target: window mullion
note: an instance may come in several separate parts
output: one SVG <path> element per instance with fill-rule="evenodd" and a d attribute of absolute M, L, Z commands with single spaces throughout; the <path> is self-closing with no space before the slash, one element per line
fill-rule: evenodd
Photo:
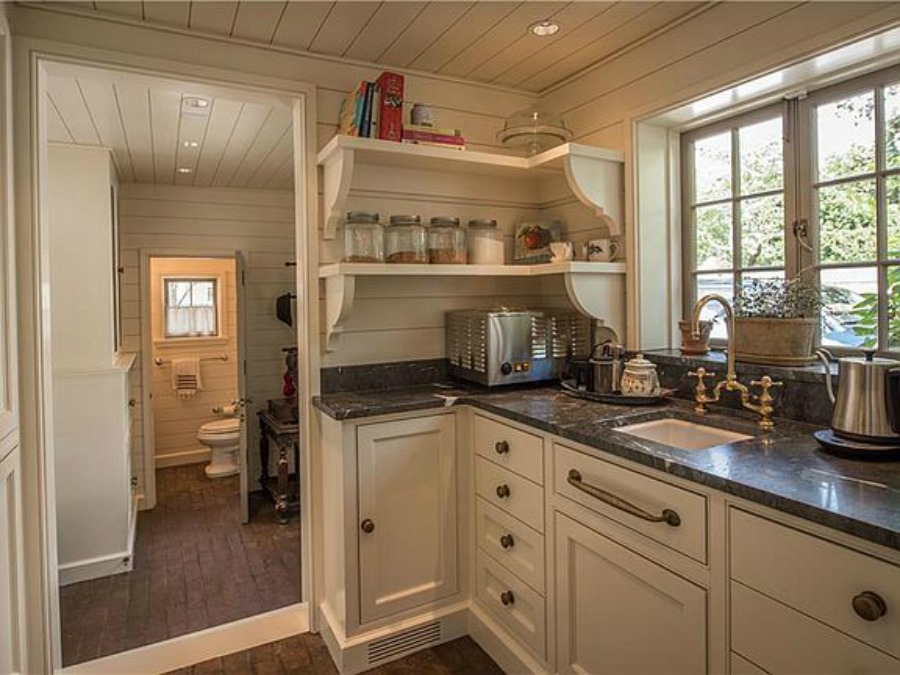
<path fill-rule="evenodd" d="M 736 298 L 741 286 L 741 276 L 738 270 L 743 266 L 740 218 L 741 218 L 741 203 L 739 199 L 741 192 L 741 171 L 740 145 L 739 126 L 731 129 L 731 157 L 732 187 L 732 258 L 733 280 L 733 293 Z"/>
<path fill-rule="evenodd" d="M 885 150 L 886 135 L 884 101 L 884 85 L 875 86 L 875 99 L 874 120 L 875 124 L 876 214 L 876 255 L 879 262 L 888 258 L 887 243 L 887 202 L 886 179 L 883 174 L 886 165 Z M 877 348 L 887 350 L 889 338 L 887 287 L 887 266 L 879 263 L 877 270 L 878 319 L 877 324 Z"/>

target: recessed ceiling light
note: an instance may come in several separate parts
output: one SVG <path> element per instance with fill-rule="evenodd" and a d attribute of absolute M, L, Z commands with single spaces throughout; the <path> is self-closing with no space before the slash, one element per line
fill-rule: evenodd
<path fill-rule="evenodd" d="M 541 37 L 552 36 L 560 30 L 560 25 L 549 20 L 543 20 L 530 26 L 530 32 L 535 35 Z"/>
<path fill-rule="evenodd" d="M 180 167 L 177 169 L 178 173 L 185 174 L 189 174 L 193 173 L 193 169 L 188 167 Z"/>
<path fill-rule="evenodd" d="M 199 146 L 199 142 L 195 141 L 187 140 L 183 140 L 182 143 L 183 147 L 190 148 L 198 148 Z"/>
<path fill-rule="evenodd" d="M 207 115 L 210 105 L 210 100 L 200 97 L 184 97 L 182 101 L 182 112 L 187 114 L 198 115 Z"/>

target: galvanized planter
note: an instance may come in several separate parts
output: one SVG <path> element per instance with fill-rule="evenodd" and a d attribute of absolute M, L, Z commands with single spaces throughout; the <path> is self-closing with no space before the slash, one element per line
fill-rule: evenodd
<path fill-rule="evenodd" d="M 815 363 L 817 359 L 814 353 L 817 320 L 813 318 L 796 318 L 792 319 L 760 317 L 735 317 L 735 333 L 733 340 L 736 360 L 750 363 L 780 365 L 806 365 Z"/>

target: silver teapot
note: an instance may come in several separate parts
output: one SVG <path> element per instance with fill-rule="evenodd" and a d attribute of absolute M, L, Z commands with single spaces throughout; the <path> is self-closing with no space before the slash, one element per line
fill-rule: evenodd
<path fill-rule="evenodd" d="M 900 446 L 900 361 L 876 357 L 873 350 L 864 351 L 864 356 L 850 356 L 837 359 L 825 348 L 816 350 L 816 354 L 825 367 L 825 381 L 829 398 L 834 405 L 831 426 L 835 435 L 851 441 L 872 444 L 886 444 Z M 830 366 L 835 360 L 839 366 L 839 382 L 836 396 L 833 387 Z"/>

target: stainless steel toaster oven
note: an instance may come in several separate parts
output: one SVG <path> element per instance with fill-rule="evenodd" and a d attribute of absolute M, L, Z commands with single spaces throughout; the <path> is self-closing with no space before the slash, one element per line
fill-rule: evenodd
<path fill-rule="evenodd" d="M 591 319 L 575 312 L 555 309 L 513 310 L 464 310 L 448 312 L 446 322 L 446 342 L 450 374 L 459 378 L 490 386 L 556 379 L 562 375 L 567 359 L 575 357 L 587 358 L 591 350 Z"/>

